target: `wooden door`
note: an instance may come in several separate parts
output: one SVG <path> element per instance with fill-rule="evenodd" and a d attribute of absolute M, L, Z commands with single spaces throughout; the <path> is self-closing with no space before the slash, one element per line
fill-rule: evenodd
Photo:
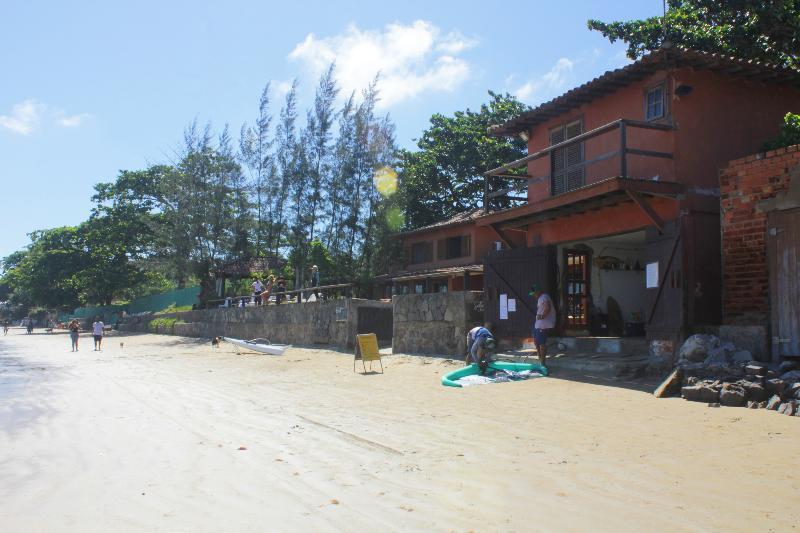
<path fill-rule="evenodd" d="M 667 338 L 678 337 L 684 325 L 684 304 L 683 239 L 677 220 L 665 224 L 664 233 L 660 234 L 653 228 L 647 228 L 644 254 L 646 274 L 645 285 L 646 296 L 645 319 L 648 336 L 659 335 Z"/>
<path fill-rule="evenodd" d="M 555 150 L 551 154 L 551 196 L 559 195 L 583 186 L 585 182 L 584 153 L 584 143 L 576 143 L 576 144 Z M 570 123 L 561 125 L 549 131 L 550 144 L 554 145 L 576 137 L 583 133 L 582 121 L 578 120 Z"/>
<path fill-rule="evenodd" d="M 783 357 L 800 357 L 800 208 L 791 210 L 771 212 L 768 217 L 767 236 L 771 317 L 772 359 L 777 362 Z"/>
<path fill-rule="evenodd" d="M 583 330 L 588 328 L 588 309 L 590 298 L 590 252 L 582 250 L 564 250 L 564 282 L 563 287 L 565 307 L 564 312 L 564 324 L 567 329 L 578 329 Z"/>
<path fill-rule="evenodd" d="M 484 257 L 484 283 L 485 319 L 494 325 L 496 335 L 500 338 L 530 338 L 535 319 L 536 303 L 529 294 L 531 284 L 537 283 L 550 295 L 555 305 L 558 299 L 554 297 L 556 289 L 556 250 L 554 246 L 519 248 L 511 250 L 491 251 Z M 505 301 L 507 306 L 508 299 L 514 299 L 515 311 L 509 311 L 504 319 L 501 315 L 501 301 Z"/>

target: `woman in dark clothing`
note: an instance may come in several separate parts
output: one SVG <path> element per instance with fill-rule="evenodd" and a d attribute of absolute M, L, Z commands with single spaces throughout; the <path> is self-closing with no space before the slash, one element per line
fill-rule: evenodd
<path fill-rule="evenodd" d="M 69 324 L 68 327 L 72 345 L 72 352 L 78 351 L 78 344 L 80 327 L 79 323 L 77 319 L 73 319 Z"/>

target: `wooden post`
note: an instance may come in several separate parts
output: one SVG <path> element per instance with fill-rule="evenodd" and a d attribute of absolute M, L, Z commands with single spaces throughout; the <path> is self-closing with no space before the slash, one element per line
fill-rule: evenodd
<path fill-rule="evenodd" d="M 466 269 L 463 274 L 464 278 L 464 280 L 463 287 L 464 291 L 469 291 L 471 287 L 470 284 L 470 272 Z"/>
<path fill-rule="evenodd" d="M 489 199 L 489 179 L 490 179 L 488 175 L 484 175 L 484 192 L 483 205 L 484 211 L 488 213 L 490 206 L 488 205 Z"/>
<path fill-rule="evenodd" d="M 627 177 L 627 136 L 626 125 L 625 121 L 620 121 L 619 128 L 620 126 L 620 177 L 625 178 Z"/>

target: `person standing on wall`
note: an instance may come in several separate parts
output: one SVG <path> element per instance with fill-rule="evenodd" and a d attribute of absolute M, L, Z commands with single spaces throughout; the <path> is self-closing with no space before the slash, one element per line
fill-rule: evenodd
<path fill-rule="evenodd" d="M 255 278 L 257 279 L 251 284 L 253 291 L 255 305 L 257 306 L 261 305 L 261 295 L 264 289 L 264 287 L 259 278 Z"/>
<path fill-rule="evenodd" d="M 69 323 L 68 328 L 71 340 L 72 350 L 70 351 L 74 352 L 78 351 L 78 346 L 80 327 L 79 321 L 76 319 L 74 319 Z"/>
<path fill-rule="evenodd" d="M 544 292 L 538 284 L 532 284 L 529 294 L 535 298 L 537 302 L 536 318 L 533 329 L 533 335 L 534 341 L 539 357 L 540 365 L 545 366 L 547 351 L 547 343 L 549 331 L 555 327 L 556 319 L 556 314 L 552 300 L 548 294 Z"/>
<path fill-rule="evenodd" d="M 320 273 L 316 264 L 311 267 L 311 287 L 314 288 L 313 293 L 315 297 L 315 300 L 319 301 L 319 294 L 317 289 L 320 285 Z"/>
<path fill-rule="evenodd" d="M 96 316 L 94 324 L 93 322 L 92 331 L 94 342 L 94 351 L 102 351 L 101 347 L 104 333 L 104 324 L 101 320 L 99 316 Z"/>

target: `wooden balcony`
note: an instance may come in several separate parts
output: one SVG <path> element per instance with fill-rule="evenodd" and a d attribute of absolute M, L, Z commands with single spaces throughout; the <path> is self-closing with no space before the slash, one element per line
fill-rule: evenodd
<path fill-rule="evenodd" d="M 674 181 L 672 160 L 673 154 L 662 149 L 671 145 L 672 125 L 624 119 L 619 119 L 491 170 L 484 174 L 484 206 L 487 212 L 518 206 L 533 201 L 560 195 L 613 177 Z M 527 170 L 523 173 L 518 170 L 523 167 Z"/>

